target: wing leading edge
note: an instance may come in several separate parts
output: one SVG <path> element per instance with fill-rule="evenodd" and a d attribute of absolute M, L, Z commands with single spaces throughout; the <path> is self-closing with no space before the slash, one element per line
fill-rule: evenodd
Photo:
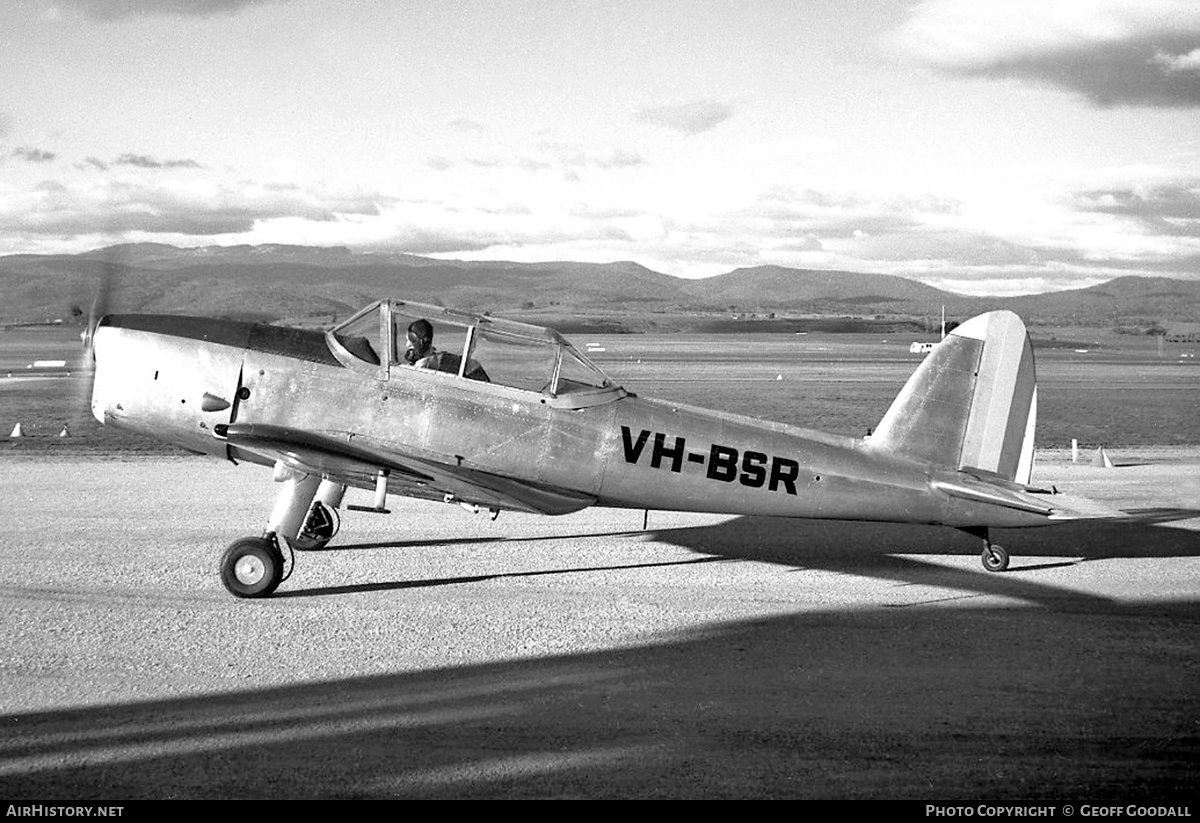
<path fill-rule="evenodd" d="M 298 471 L 320 475 L 355 487 L 372 488 L 381 471 L 389 477 L 389 491 L 400 495 L 428 499 L 445 499 L 449 494 L 454 500 L 487 508 L 555 515 L 570 513 L 595 504 L 594 496 L 566 489 L 511 478 L 465 465 L 461 458 L 452 463 L 436 455 L 423 455 L 411 450 L 362 442 L 362 438 L 348 433 L 332 435 L 270 425 L 248 424 L 231 424 L 220 431 L 234 451 L 231 456 L 256 456 L 260 462 L 281 462 Z"/>

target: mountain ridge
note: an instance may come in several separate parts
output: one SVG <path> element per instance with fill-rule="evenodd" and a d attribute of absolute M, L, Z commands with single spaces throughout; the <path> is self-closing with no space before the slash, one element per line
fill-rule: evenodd
<path fill-rule="evenodd" d="M 75 254 L 19 254 L 0 257 L 0 323 L 36 322 L 85 314 L 103 277 L 111 274 L 115 287 L 109 303 L 125 311 L 231 316 L 248 314 L 273 319 L 317 318 L 329 323 L 378 298 L 389 297 L 470 309 L 506 312 L 554 309 L 556 314 L 689 313 L 786 314 L 931 317 L 944 305 L 949 316 L 963 317 L 993 308 L 1011 308 L 1031 322 L 1115 327 L 1200 321 L 1200 282 L 1172 278 L 1123 276 L 1092 287 L 1016 297 L 972 297 L 942 290 L 901 276 L 836 270 L 797 269 L 779 266 L 744 267 L 703 280 L 688 280 L 657 272 L 630 260 L 604 263 L 443 260 L 387 251 L 353 251 L 347 248 L 279 245 L 180 248 L 155 242 L 111 246 Z"/>

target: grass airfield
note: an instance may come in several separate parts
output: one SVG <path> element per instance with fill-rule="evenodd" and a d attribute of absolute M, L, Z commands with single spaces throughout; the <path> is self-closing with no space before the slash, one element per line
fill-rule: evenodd
<path fill-rule="evenodd" d="M 275 496 L 268 470 L 188 456 L 95 426 L 68 399 L 81 396 L 79 377 L 0 382 L 0 429 L 19 405 L 28 436 L 0 444 L 0 499 L 5 500 L 0 635 L 0 792 L 11 799 L 98 800 L 151 797 L 417 797 L 906 798 L 929 802 L 1166 803 L 1196 795 L 1200 710 L 1200 607 L 1200 369 L 1154 352 L 1081 354 L 1071 350 L 1038 351 L 1042 412 L 1035 480 L 1136 514 L 1129 520 L 997 533 L 1014 558 L 1009 573 L 984 573 L 975 540 L 945 528 L 651 512 L 644 531 L 641 512 L 590 510 L 559 519 L 504 514 L 495 522 L 437 504 L 395 500 L 391 518 L 346 513 L 342 533 L 328 551 L 303 554 L 276 598 L 236 601 L 220 586 L 215 565 L 226 543 L 261 529 Z M 918 361 L 907 341 L 669 337 L 575 337 L 607 372 L 635 391 L 846 434 L 873 427 Z M 1105 444 L 1115 468 L 1089 465 L 1099 444 Z M 1084 444 L 1079 463 L 1070 461 L 1070 437 Z M 66 418 L 73 436 L 56 436 Z"/>

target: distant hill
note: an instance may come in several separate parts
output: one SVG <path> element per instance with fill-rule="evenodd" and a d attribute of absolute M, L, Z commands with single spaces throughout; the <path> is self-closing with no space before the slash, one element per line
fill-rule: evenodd
<path fill-rule="evenodd" d="M 800 303 L 816 303 L 838 310 L 856 310 L 862 306 L 876 307 L 888 304 L 920 302 L 927 307 L 957 296 L 909 279 L 894 276 L 843 271 L 804 270 L 773 266 L 736 269 L 726 274 L 702 280 L 687 281 L 682 290 L 708 305 L 750 307 L 757 305 L 774 308 L 793 307 Z"/>
<path fill-rule="evenodd" d="M 1148 324 L 1155 321 L 1200 322 L 1200 282 L 1158 277 L 1141 277 L 1125 276 L 1089 288 L 1010 298 L 1003 305 L 1026 316 L 1053 319 L 1066 325 L 1134 326 Z"/>
<path fill-rule="evenodd" d="M 539 312 L 550 318 L 605 317 L 627 315 L 707 313 L 791 317 L 826 315 L 888 319 L 935 317 L 945 305 L 948 316 L 962 318 L 992 308 L 1013 308 L 1031 323 L 1108 327 L 1200 322 L 1200 283 L 1166 278 L 1122 277 L 1092 288 L 1012 298 L 969 297 L 944 291 L 902 277 L 856 272 L 794 269 L 772 266 L 739 269 L 705 280 L 686 280 L 656 272 L 630 261 L 602 264 L 567 262 L 446 261 L 398 253 L 354 252 L 348 249 L 279 245 L 181 248 L 160 244 L 125 244 L 74 255 L 16 255 L 0 257 L 0 323 L 33 322 L 87 314 L 100 281 L 108 274 L 114 286 L 108 305 L 114 310 L 331 322 L 343 318 L 376 298 L 387 297 L 510 313 Z"/>

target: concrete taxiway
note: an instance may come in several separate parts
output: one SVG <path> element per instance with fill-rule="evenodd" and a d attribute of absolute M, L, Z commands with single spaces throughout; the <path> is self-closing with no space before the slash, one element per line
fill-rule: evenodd
<path fill-rule="evenodd" d="M 996 535 L 1013 554 L 1012 570 L 999 576 L 982 571 L 975 539 L 945 528 L 649 513 L 597 509 L 563 518 L 471 515 L 453 506 L 394 500 L 392 517 L 347 513 L 333 548 L 304 555 L 272 600 L 240 602 L 223 591 L 215 570 L 225 544 L 261 528 L 274 496 L 269 470 L 190 458 L 47 459 L 14 451 L 0 457 L 0 629 L 0 797 L 68 800 L 158 797 L 861 797 L 968 801 L 1011 800 L 1157 802 L 1195 794 L 1200 744 L 1200 448 L 1113 453 L 1114 470 L 1070 463 L 1064 453 L 1041 454 L 1035 479 L 1138 514 L 1133 522 L 1076 524 Z"/>

